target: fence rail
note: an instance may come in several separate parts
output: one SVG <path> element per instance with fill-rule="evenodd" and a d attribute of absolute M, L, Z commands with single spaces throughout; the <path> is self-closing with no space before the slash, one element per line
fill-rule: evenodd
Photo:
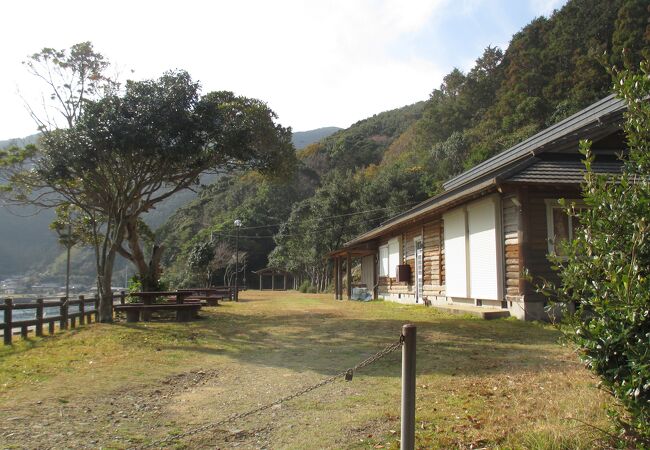
<path fill-rule="evenodd" d="M 3 333 L 3 339 L 4 345 L 11 345 L 15 330 L 19 330 L 21 336 L 24 340 L 33 329 L 36 336 L 43 336 L 44 326 L 47 326 L 48 334 L 55 334 L 57 323 L 59 329 L 75 328 L 78 324 L 83 325 L 97 319 L 98 304 L 99 300 L 97 296 L 90 298 L 81 295 L 77 298 L 68 300 L 64 297 L 56 299 L 39 298 L 30 303 L 16 302 L 10 298 L 5 299 L 0 305 L 0 310 L 4 319 L 0 326 Z M 35 319 L 16 319 L 14 311 L 23 311 L 30 310 L 35 311 Z M 113 294 L 113 304 L 118 300 L 120 304 L 124 304 L 127 294 L 123 291 L 118 294 Z M 46 311 L 54 308 L 59 308 L 55 314 L 46 314 Z M 77 307 L 71 310 L 70 306 Z"/>

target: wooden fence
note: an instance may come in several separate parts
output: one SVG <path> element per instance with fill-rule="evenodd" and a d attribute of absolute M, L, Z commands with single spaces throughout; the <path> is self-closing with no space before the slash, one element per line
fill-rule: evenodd
<path fill-rule="evenodd" d="M 93 318 L 97 321 L 98 297 L 86 298 L 82 295 L 77 298 L 66 301 L 66 296 L 58 299 L 49 299 L 41 298 L 29 303 L 15 302 L 9 297 L 0 304 L 0 309 L 3 313 L 4 319 L 0 327 L 3 331 L 3 340 L 5 345 L 11 345 L 14 330 L 19 329 L 22 338 L 27 338 L 32 328 L 36 336 L 43 336 L 44 327 L 47 326 L 48 334 L 54 334 L 58 322 L 58 328 L 63 330 L 92 322 Z M 15 310 L 35 310 L 35 318 L 27 320 L 14 320 L 14 314 Z M 119 294 L 113 294 L 113 304 L 118 300 L 120 304 L 124 304 L 127 294 L 123 291 Z M 51 310 L 58 307 L 58 313 L 54 315 L 46 314 L 46 309 Z M 78 306 L 76 313 L 70 311 L 70 306 Z"/>

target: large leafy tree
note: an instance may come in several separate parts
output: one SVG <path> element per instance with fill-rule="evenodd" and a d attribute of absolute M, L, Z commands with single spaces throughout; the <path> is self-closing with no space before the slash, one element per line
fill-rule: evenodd
<path fill-rule="evenodd" d="M 142 273 L 148 269 L 141 246 L 140 217 L 166 198 L 197 183 L 199 175 L 208 171 L 224 172 L 248 168 L 279 176 L 293 169 L 295 159 L 290 130 L 275 124 L 276 115 L 261 101 L 237 96 L 230 92 L 213 92 L 201 97 L 199 86 L 185 71 L 167 72 L 159 80 L 127 81 L 123 94 L 109 93 L 99 100 L 86 102 L 83 112 L 71 127 L 50 131 L 42 137 L 37 157 L 31 161 L 28 156 L 36 157 L 35 148 L 27 152 L 9 152 L 5 160 L 11 159 L 9 178 L 12 198 L 34 202 L 46 206 L 54 206 L 63 202 L 75 205 L 92 219 L 100 301 L 100 321 L 111 321 L 111 283 L 113 264 L 118 253 L 132 260 Z"/>

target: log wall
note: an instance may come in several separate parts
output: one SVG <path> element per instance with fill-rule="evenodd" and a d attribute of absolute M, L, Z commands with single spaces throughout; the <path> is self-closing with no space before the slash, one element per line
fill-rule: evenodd
<path fill-rule="evenodd" d="M 387 299 L 411 303 L 415 301 L 415 253 L 414 238 L 421 236 L 423 240 L 423 295 L 433 300 L 444 295 L 444 250 L 443 245 L 442 222 L 440 217 L 426 222 L 422 222 L 409 226 L 396 236 L 400 239 L 401 258 L 402 264 L 408 264 L 411 268 L 411 278 L 409 283 L 404 282 L 398 283 L 394 278 L 380 277 L 379 282 L 379 296 Z M 390 239 L 397 235 L 393 234 L 380 239 L 379 246 L 386 245 Z"/>

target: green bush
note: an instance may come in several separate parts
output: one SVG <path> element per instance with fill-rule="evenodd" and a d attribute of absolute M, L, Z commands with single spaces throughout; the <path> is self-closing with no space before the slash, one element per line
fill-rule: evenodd
<path fill-rule="evenodd" d="M 312 288 L 311 283 L 307 280 L 306 280 L 302 282 L 298 289 L 300 293 L 309 293 Z"/>
<path fill-rule="evenodd" d="M 563 287 L 550 289 L 550 294 L 564 307 L 567 339 L 577 346 L 588 368 L 601 378 L 603 387 L 612 394 L 624 408 L 624 412 L 610 411 L 619 426 L 617 431 L 632 447 L 644 447 L 650 445 L 650 106 L 648 99 L 650 92 L 650 72 L 648 62 L 644 62 L 639 72 L 624 71 L 615 73 L 617 94 L 629 104 L 624 127 L 630 154 L 623 156 L 624 168 L 621 178 L 615 181 L 594 174 L 591 169 L 593 158 L 589 150 L 589 143 L 582 143 L 581 147 L 586 156 L 586 170 L 583 194 L 587 208 L 579 210 L 567 204 L 567 212 L 577 217 L 582 228 L 573 241 L 564 247 L 566 258 L 553 258 Z"/>

